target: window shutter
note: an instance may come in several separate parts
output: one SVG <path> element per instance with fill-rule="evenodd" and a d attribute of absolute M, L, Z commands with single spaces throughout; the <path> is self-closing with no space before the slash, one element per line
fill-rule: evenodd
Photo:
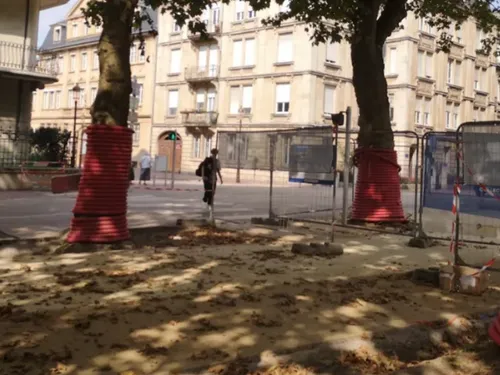
<path fill-rule="evenodd" d="M 461 84 L 461 63 L 457 62 L 455 62 L 455 69 L 454 84 L 459 85 Z"/>
<path fill-rule="evenodd" d="M 337 44 L 333 43 L 328 43 L 326 47 L 326 61 L 331 63 L 335 63 L 336 62 L 336 58 L 337 52 L 336 54 Z"/>
<path fill-rule="evenodd" d="M 251 86 L 245 86 L 243 87 L 242 100 L 242 107 L 245 109 L 251 109 L 252 107 L 252 97 L 253 87 Z"/>
<path fill-rule="evenodd" d="M 255 64 L 255 55 L 254 57 L 255 51 L 255 40 L 253 39 L 247 39 L 245 42 L 245 66 L 251 66 Z"/>
<path fill-rule="evenodd" d="M 242 40 L 237 40 L 239 41 L 233 41 L 233 65 L 234 67 L 238 67 L 242 65 Z"/>
<path fill-rule="evenodd" d="M 238 86 L 234 86 L 230 88 L 230 113 L 233 114 L 238 114 L 239 110 L 239 97 L 240 87 Z"/>
<path fill-rule="evenodd" d="M 175 49 L 171 51 L 171 73 L 180 73 L 180 66 L 181 54 L 181 50 L 179 49 Z"/>
<path fill-rule="evenodd" d="M 171 90 L 169 91 L 168 102 L 168 107 L 171 108 L 177 108 L 178 106 L 178 90 Z"/>
<path fill-rule="evenodd" d="M 276 101 L 279 102 L 289 102 L 290 98 L 290 86 L 287 82 L 287 84 L 278 84 L 276 87 Z"/>
<path fill-rule="evenodd" d="M 324 113 L 333 113 L 334 109 L 334 88 L 329 86 L 325 86 L 324 93 Z"/>
<path fill-rule="evenodd" d="M 397 49 L 395 48 L 391 48 L 390 51 L 390 58 L 389 56 L 390 62 L 390 73 L 397 73 Z"/>
<path fill-rule="evenodd" d="M 278 62 L 290 62 L 294 59 L 292 59 L 293 54 L 292 43 L 293 43 L 292 38 L 292 34 L 281 34 L 280 36 L 279 34 L 278 45 Z"/>

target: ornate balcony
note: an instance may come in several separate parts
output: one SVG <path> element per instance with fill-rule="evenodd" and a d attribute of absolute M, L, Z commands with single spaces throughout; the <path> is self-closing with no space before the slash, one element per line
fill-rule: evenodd
<path fill-rule="evenodd" d="M 218 112 L 214 111 L 206 111 L 188 110 L 186 111 L 181 111 L 182 119 L 182 124 L 187 127 L 210 127 L 216 125 L 218 117 Z"/>
<path fill-rule="evenodd" d="M 18 75 L 31 76 L 43 81 L 54 82 L 58 79 L 56 77 L 58 72 L 57 60 L 52 57 L 46 57 L 40 56 L 40 52 L 33 47 L 15 43 L 0 40 L 0 70 L 9 73 Z"/>
<path fill-rule="evenodd" d="M 207 66 L 199 66 L 189 67 L 185 69 L 185 80 L 188 82 L 210 82 L 218 79 L 219 75 L 219 65 L 209 65 Z"/>
<path fill-rule="evenodd" d="M 479 68 L 487 69 L 489 66 L 489 61 L 488 56 L 478 52 L 476 54 L 476 66 L 481 67 Z"/>
<path fill-rule="evenodd" d="M 474 104 L 481 107 L 486 107 L 488 103 L 488 92 L 478 91 L 476 89 L 474 99 Z"/>
<path fill-rule="evenodd" d="M 448 92 L 447 99 L 452 101 L 459 102 L 461 101 L 461 99 L 463 88 L 459 86 L 448 84 Z"/>
<path fill-rule="evenodd" d="M 219 23 L 215 24 L 211 22 L 207 22 L 206 25 L 206 38 L 210 40 L 210 39 L 214 39 L 219 36 L 221 35 L 222 29 L 222 23 Z M 192 42 L 202 41 L 201 33 L 197 32 L 189 32 L 188 37 Z"/>
<path fill-rule="evenodd" d="M 449 56 L 454 59 L 461 60 L 463 59 L 464 52 L 464 48 L 458 44 L 452 43 L 450 47 Z"/>
<path fill-rule="evenodd" d="M 435 38 L 431 36 L 424 34 L 420 34 L 418 45 L 419 48 L 422 49 L 429 51 L 434 51 L 435 47 Z"/>

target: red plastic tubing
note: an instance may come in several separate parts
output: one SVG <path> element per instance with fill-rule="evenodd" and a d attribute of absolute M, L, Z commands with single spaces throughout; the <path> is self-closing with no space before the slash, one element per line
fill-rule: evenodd
<path fill-rule="evenodd" d="M 406 222 L 401 200 L 400 182 L 399 173 L 401 169 L 397 162 L 397 154 L 395 150 L 367 148 L 360 148 L 355 151 L 354 158 L 354 163 L 358 169 L 358 179 L 356 184 L 355 195 L 352 211 L 352 220 L 368 222 Z"/>

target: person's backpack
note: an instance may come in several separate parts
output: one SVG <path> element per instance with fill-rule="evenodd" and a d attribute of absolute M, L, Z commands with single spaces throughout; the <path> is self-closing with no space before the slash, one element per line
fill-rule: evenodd
<path fill-rule="evenodd" d="M 204 170 L 204 174 L 207 178 L 210 175 L 211 171 L 211 169 L 209 163 L 211 163 L 211 158 L 207 157 L 204 161 L 201 162 L 195 172 L 196 176 L 201 177 L 202 177 L 203 173 L 203 168 Z"/>

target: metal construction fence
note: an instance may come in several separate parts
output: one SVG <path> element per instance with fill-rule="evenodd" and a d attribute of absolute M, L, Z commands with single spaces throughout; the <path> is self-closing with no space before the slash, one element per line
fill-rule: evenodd
<path fill-rule="evenodd" d="M 395 148 L 400 168 L 400 184 L 402 205 L 408 222 L 407 233 L 416 236 L 425 234 L 431 238 L 484 243 L 500 243 L 500 122 L 474 122 L 462 124 L 456 131 L 438 132 L 429 131 L 422 135 L 409 131 L 393 131 Z M 269 131 L 223 131 L 218 133 L 219 156 L 224 167 L 236 170 L 238 175 L 259 174 L 269 187 L 260 190 L 258 199 L 267 209 L 269 218 L 285 218 L 289 220 L 321 222 L 327 224 L 342 223 L 341 218 L 350 216 L 357 176 L 357 171 L 351 159 L 357 146 L 357 133 L 351 131 L 348 152 L 349 158 L 345 159 L 346 151 L 346 133 L 341 131 L 336 135 L 330 126 Z M 343 184 L 344 159 L 348 161 L 349 184 Z M 461 195 L 457 195 L 456 186 L 460 187 Z M 348 190 L 346 199 L 344 193 L 344 187 Z M 249 188 L 247 194 L 256 194 Z"/>
<path fill-rule="evenodd" d="M 9 129 L 4 129 L 0 128 L 0 166 L 17 166 L 29 160 L 31 152 L 30 135 L 29 131 L 22 132 Z"/>

